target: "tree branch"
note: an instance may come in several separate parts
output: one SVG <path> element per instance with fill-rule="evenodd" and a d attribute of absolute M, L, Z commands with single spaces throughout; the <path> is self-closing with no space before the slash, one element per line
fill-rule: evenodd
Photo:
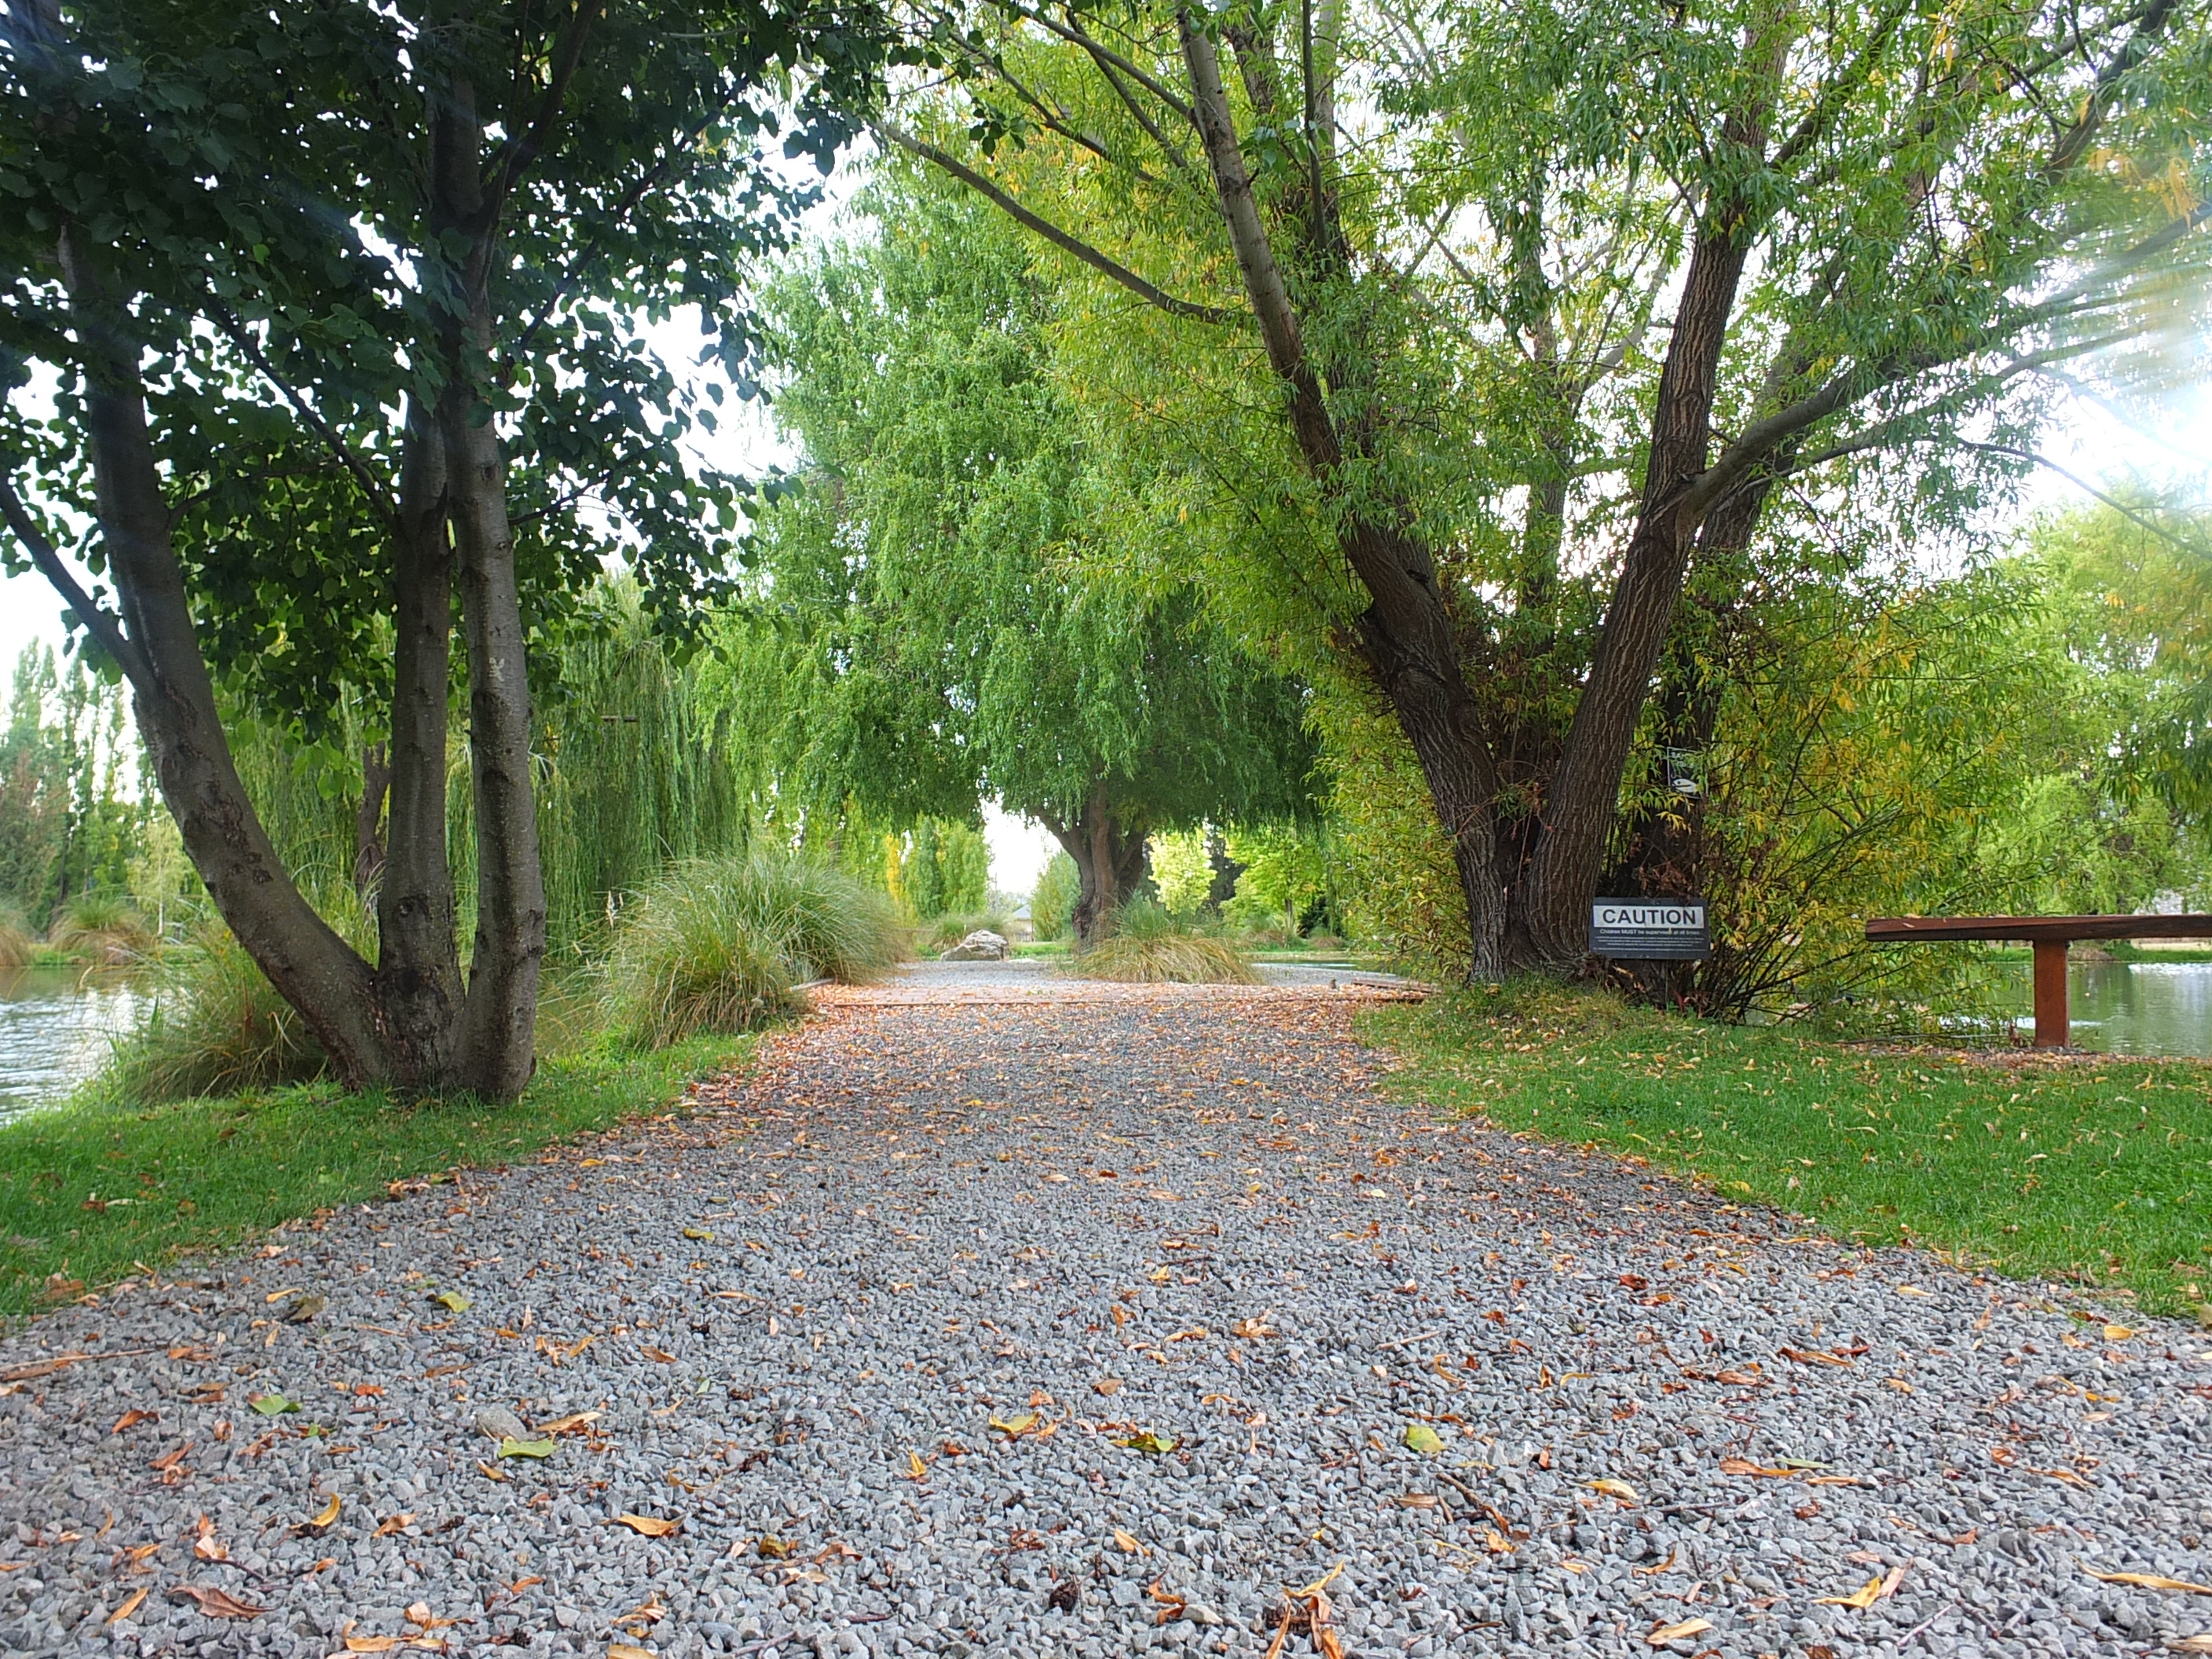
<path fill-rule="evenodd" d="M 485 198 L 484 212 L 495 219 L 506 199 L 529 166 L 541 155 L 551 135 L 565 94 L 581 58 L 586 40 L 602 8 L 603 0 L 579 0 L 576 12 L 556 43 L 554 65 L 536 112 L 526 131 L 514 141 L 500 163 Z"/>
<path fill-rule="evenodd" d="M 921 139 L 887 121 L 878 121 L 874 130 L 890 143 L 934 165 L 978 191 L 1021 224 L 1168 314 L 1219 325 L 1239 321 L 1239 313 L 1227 308 L 1183 300 L 1168 294 L 1133 271 L 1030 210 L 994 183 L 939 147 Z"/>
<path fill-rule="evenodd" d="M 1100 43 L 1079 27 L 1060 22 L 1038 10 L 1017 3 L 1011 7 L 1015 14 L 1032 21 L 1081 48 L 1100 64 L 1109 63 L 1153 94 L 1194 129 L 1198 122 L 1193 107 L 1154 76 L 1127 58 Z"/>
<path fill-rule="evenodd" d="M 0 517 L 22 544 L 33 563 L 96 641 L 127 677 L 142 696 L 154 696 L 153 676 L 141 652 L 123 633 L 120 620 L 100 606 L 76 580 L 38 526 L 9 478 L 0 472 Z"/>

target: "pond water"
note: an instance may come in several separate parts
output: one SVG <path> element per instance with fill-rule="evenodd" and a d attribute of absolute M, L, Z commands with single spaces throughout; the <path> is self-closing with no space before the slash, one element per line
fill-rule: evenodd
<path fill-rule="evenodd" d="M 112 1039 L 129 1028 L 149 999 L 127 974 L 86 974 L 72 969 L 31 968 L 0 970 L 0 1121 L 38 1105 L 57 1103 L 97 1071 L 107 1057 Z"/>
<path fill-rule="evenodd" d="M 2121 1054 L 2212 1057 L 2212 962 L 2139 961 L 2123 963 L 2071 963 L 2068 972 L 2071 1040 L 2079 1047 Z M 2027 1006 L 2028 971 L 2024 963 L 2020 969 L 2022 1009 Z"/>

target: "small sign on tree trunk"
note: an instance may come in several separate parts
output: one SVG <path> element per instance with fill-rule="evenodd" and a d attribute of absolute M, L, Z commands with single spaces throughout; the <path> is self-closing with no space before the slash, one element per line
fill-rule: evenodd
<path fill-rule="evenodd" d="M 1592 903 L 1589 949 L 1593 955 L 1633 960 L 1662 961 L 1700 961 L 1711 955 L 1706 901 L 1693 899 L 1601 898 Z"/>

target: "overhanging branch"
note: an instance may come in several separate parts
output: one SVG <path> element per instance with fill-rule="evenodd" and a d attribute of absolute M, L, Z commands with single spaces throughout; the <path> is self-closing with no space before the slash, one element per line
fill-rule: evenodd
<path fill-rule="evenodd" d="M 1157 307 L 1174 316 L 1217 325 L 1228 325 L 1240 320 L 1240 313 L 1231 309 L 1181 299 L 1166 292 L 1114 259 L 1027 209 L 1002 188 L 946 151 L 888 122 L 878 122 L 875 131 L 890 143 L 933 164 L 987 198 L 1017 222 Z"/>
<path fill-rule="evenodd" d="M 115 661 L 142 696 L 152 696 L 153 680 L 149 665 L 135 644 L 124 635 L 119 620 L 100 606 L 75 578 L 48 539 L 43 535 L 9 479 L 0 473 L 0 517 L 26 549 L 33 562 L 86 628 L 88 632 Z"/>

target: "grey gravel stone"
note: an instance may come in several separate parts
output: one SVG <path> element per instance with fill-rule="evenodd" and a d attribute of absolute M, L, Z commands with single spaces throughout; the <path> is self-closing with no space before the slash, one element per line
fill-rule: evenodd
<path fill-rule="evenodd" d="M 946 970 L 870 993 L 832 993 L 805 1028 L 770 1038 L 751 1075 L 701 1086 L 688 1114 L 281 1231 L 252 1255 L 42 1318 L 5 1343 L 0 1370 L 79 1351 L 98 1355 L 0 1394 L 0 1649 L 10 1653 L 325 1656 L 355 1635 L 429 1635 L 458 1653 L 605 1654 L 616 1638 L 663 1654 L 1078 1656 L 1255 1654 L 1280 1626 L 1286 1592 L 1323 1579 L 1350 1655 L 1644 1654 L 1658 1626 L 1711 1621 L 1671 1650 L 1717 1654 L 2136 1654 L 2212 1625 L 2201 1601 L 2099 1582 L 2090 1571 L 2212 1580 L 2212 1356 L 2197 1332 L 2128 1316 L 2129 1337 L 2057 1290 L 1960 1273 L 1923 1255 L 1853 1250 L 1635 1167 L 1403 1109 L 1366 1087 L 1381 1060 L 1351 1038 L 1352 992 L 963 981 Z M 495 1456 L 500 1411 L 532 1425 L 586 1413 L 544 1464 Z M 215 1621 L 171 1589 L 217 1587 L 266 1612 Z M 326 1298 L 313 1324 L 284 1323 L 266 1297 L 289 1286 Z M 1864 1610 L 1823 1602 L 1893 1578 L 1895 1592 Z M 246 1401 L 279 1390 L 304 1409 L 264 1419 Z M 462 1290 L 466 1310 L 425 1310 L 425 1285 Z"/>

